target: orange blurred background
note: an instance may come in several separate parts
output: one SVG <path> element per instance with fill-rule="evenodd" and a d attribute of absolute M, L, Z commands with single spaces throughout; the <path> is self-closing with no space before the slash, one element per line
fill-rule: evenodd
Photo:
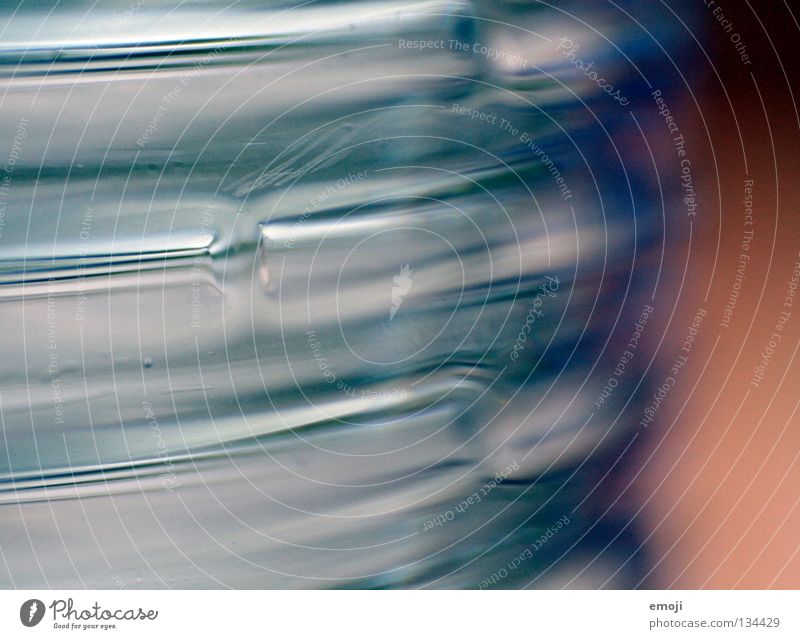
<path fill-rule="evenodd" d="M 723 11 L 736 30 L 726 31 L 709 9 L 702 41 L 710 60 L 698 59 L 691 87 L 700 109 L 689 98 L 683 103 L 681 118 L 690 125 L 693 162 L 698 178 L 700 205 L 691 245 L 672 251 L 671 275 L 679 280 L 690 252 L 686 279 L 677 298 L 675 319 L 667 334 L 673 343 L 662 350 L 662 366 L 669 365 L 699 307 L 708 311 L 678 391 L 668 397 L 657 422 L 650 425 L 624 475 L 616 478 L 609 497 L 622 500 L 636 517 L 650 569 L 641 586 L 667 588 L 800 588 L 800 360 L 800 294 L 793 296 L 800 270 L 800 124 L 795 67 L 800 58 L 798 12 L 785 3 L 725 3 Z M 730 34 L 738 32 L 750 63 L 743 59 Z M 746 201 L 752 195 L 752 226 Z"/>

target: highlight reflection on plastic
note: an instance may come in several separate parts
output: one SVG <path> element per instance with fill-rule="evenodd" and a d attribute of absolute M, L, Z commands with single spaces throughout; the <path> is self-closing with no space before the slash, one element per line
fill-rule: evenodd
<path fill-rule="evenodd" d="M 657 46 L 607 20 L 604 40 L 571 16 L 593 9 L 589 3 L 393 1 L 285 2 L 36 3 L 4 8 L 0 46 L 0 200 L 0 405 L 3 437 L 0 441 L 0 584 L 6 587 L 499 587 L 625 584 L 638 569 L 614 520 L 592 519 L 589 492 L 630 425 L 593 415 L 594 394 L 583 387 L 615 324 L 638 319 L 648 283 L 632 279 L 634 261 L 653 244 L 661 214 L 647 164 L 625 161 L 614 131 L 634 126 L 621 100 L 645 95 L 645 86 L 625 65 L 621 47 L 641 60 L 655 59 Z M 574 60 L 592 60 L 618 94 L 602 90 Z M 559 38 L 582 43 L 571 55 Z"/>

